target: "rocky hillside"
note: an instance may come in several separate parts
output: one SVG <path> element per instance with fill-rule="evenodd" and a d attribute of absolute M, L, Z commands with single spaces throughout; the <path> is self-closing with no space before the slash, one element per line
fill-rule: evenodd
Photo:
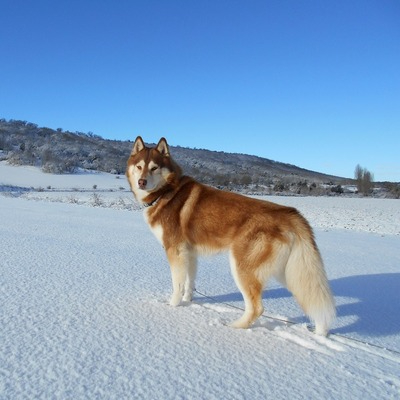
<path fill-rule="evenodd" d="M 132 142 L 124 141 L 107 140 L 91 133 L 71 132 L 40 127 L 33 123 L 13 120 L 7 121 L 3 119 L 0 122 L 0 159 L 5 160 L 14 165 L 33 165 L 41 167 L 45 172 L 62 174 L 67 173 L 73 173 L 78 169 L 99 170 L 115 174 L 124 174 L 126 162 L 131 150 Z M 242 154 L 235 154 L 199 149 L 191 149 L 178 146 L 171 148 L 172 155 L 186 173 L 205 183 L 231 190 L 237 190 L 249 193 L 272 193 L 281 192 L 297 194 L 325 194 L 332 191 L 340 193 L 344 184 L 351 184 L 351 180 L 307 170 L 293 165 L 282 163 L 259 157 Z"/>

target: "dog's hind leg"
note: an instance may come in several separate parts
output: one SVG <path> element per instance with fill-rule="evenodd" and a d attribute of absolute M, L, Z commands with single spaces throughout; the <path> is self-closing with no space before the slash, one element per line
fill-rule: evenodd
<path fill-rule="evenodd" d="M 186 284 L 188 277 L 189 273 L 189 269 L 190 251 L 184 243 L 181 245 L 167 249 L 167 255 L 170 266 L 173 290 L 173 293 L 170 302 L 170 306 L 178 306 L 182 300 L 185 293 Z"/>
<path fill-rule="evenodd" d="M 248 328 L 263 312 L 262 296 L 263 284 L 256 275 L 256 270 L 243 270 L 238 264 L 238 262 L 231 252 L 230 258 L 231 270 L 236 283 L 243 296 L 245 304 L 245 311 L 243 316 L 229 325 L 235 328 Z"/>
<path fill-rule="evenodd" d="M 195 251 L 194 250 L 190 250 L 188 251 L 187 262 L 187 274 L 185 283 L 183 301 L 188 302 L 192 301 L 193 292 L 195 288 L 195 280 L 197 272 L 197 255 Z"/>

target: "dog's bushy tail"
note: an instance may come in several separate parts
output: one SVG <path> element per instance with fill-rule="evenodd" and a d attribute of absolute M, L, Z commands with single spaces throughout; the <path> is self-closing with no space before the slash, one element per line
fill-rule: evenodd
<path fill-rule="evenodd" d="M 326 336 L 336 315 L 336 310 L 334 301 L 326 274 L 321 256 L 316 244 L 311 229 L 307 225 L 304 230 L 294 238 L 292 247 L 285 270 L 285 278 L 287 287 L 292 293 L 304 311 L 315 324 L 317 334 Z"/>

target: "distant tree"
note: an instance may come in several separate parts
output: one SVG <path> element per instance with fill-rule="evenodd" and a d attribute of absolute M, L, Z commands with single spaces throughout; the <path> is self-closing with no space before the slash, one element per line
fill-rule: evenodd
<path fill-rule="evenodd" d="M 274 184 L 273 189 L 274 192 L 282 192 L 288 190 L 288 186 L 289 185 L 285 184 L 281 179 Z"/>
<path fill-rule="evenodd" d="M 361 164 L 357 164 L 355 168 L 354 175 L 356 182 L 361 185 L 363 174 L 363 168 L 359 165 Z"/>
<path fill-rule="evenodd" d="M 340 184 L 335 186 L 334 185 L 331 189 L 331 192 L 334 193 L 339 194 L 343 194 L 344 191 L 341 185 Z"/>
<path fill-rule="evenodd" d="M 297 183 L 292 185 L 296 187 L 296 189 L 295 189 L 297 194 L 308 194 L 310 190 L 310 189 L 306 180 L 305 181 L 301 181 Z"/>
<path fill-rule="evenodd" d="M 358 164 L 357 165 L 354 174 L 357 186 L 358 192 L 363 194 L 364 195 L 368 195 L 371 191 L 373 187 L 373 180 L 374 178 L 372 173 L 368 170 L 367 169 L 362 167 Z"/>
<path fill-rule="evenodd" d="M 400 198 L 400 185 L 399 183 L 395 183 L 385 182 L 384 185 L 390 196 L 391 197 L 398 199 Z"/>
<path fill-rule="evenodd" d="M 251 176 L 246 174 L 241 177 L 240 182 L 242 185 L 246 185 L 246 186 L 251 184 L 252 183 L 252 179 Z"/>

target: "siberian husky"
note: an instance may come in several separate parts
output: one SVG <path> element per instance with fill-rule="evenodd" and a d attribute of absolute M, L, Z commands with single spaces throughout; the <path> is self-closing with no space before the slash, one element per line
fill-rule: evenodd
<path fill-rule="evenodd" d="M 262 292 L 269 278 L 273 276 L 290 290 L 304 311 L 315 324 L 315 332 L 320 335 L 326 335 L 335 316 L 335 306 L 321 257 L 310 225 L 296 209 L 216 189 L 202 184 L 187 176 L 182 175 L 182 170 L 172 159 L 167 141 L 163 137 L 154 148 L 147 147 L 140 136 L 135 140 L 131 154 L 127 162 L 126 174 L 132 191 L 137 200 L 146 206 L 145 218 L 152 231 L 165 249 L 171 270 L 173 291 L 170 304 L 177 307 L 182 301 L 191 301 L 197 269 L 197 254 L 229 250 L 231 270 L 236 283 L 244 298 L 245 312 L 241 317 L 230 325 L 237 328 L 248 328 L 263 313 Z"/>

